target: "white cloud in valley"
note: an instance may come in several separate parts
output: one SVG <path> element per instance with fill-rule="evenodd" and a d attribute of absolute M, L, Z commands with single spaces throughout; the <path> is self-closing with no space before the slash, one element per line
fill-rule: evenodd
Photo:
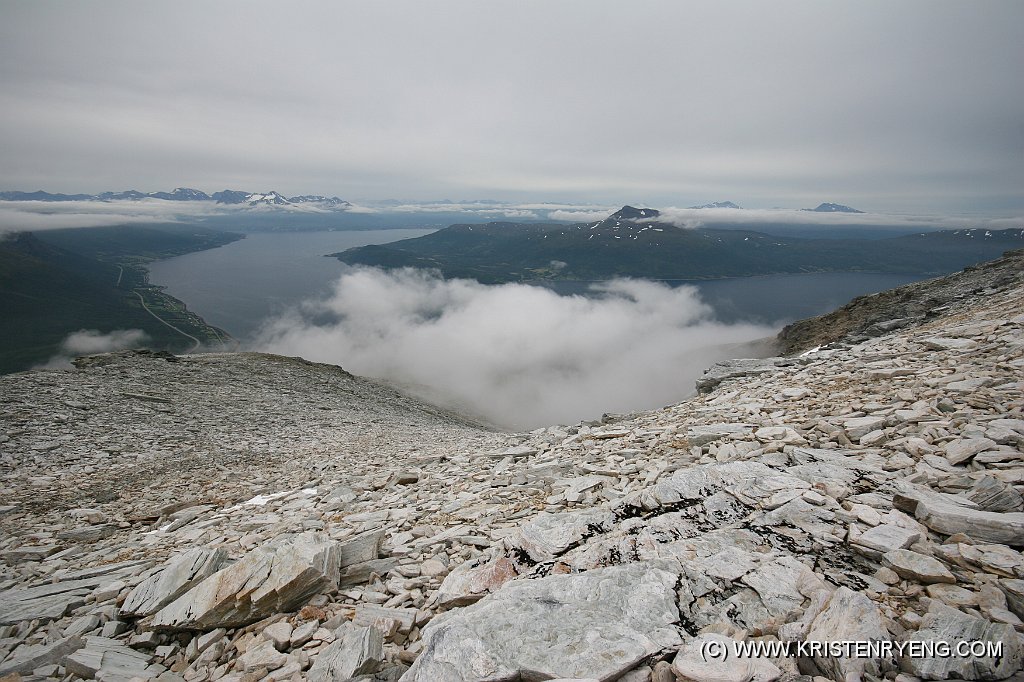
<path fill-rule="evenodd" d="M 526 428 L 598 417 L 604 412 L 654 408 L 675 402 L 692 393 L 695 378 L 714 361 L 738 355 L 735 346 L 770 336 L 775 330 L 760 325 L 719 323 L 692 287 L 672 288 L 648 281 L 618 280 L 600 286 L 589 296 L 560 296 L 545 288 L 516 284 L 485 286 L 470 280 L 444 280 L 434 273 L 416 270 L 384 271 L 359 267 L 342 274 L 328 297 L 307 302 L 266 323 L 254 346 L 261 350 L 336 364 L 353 373 L 392 381 L 423 397 L 481 416 L 503 427 Z M 749 356 L 753 349 L 738 352 Z"/>
<path fill-rule="evenodd" d="M 61 342 L 58 352 L 39 368 L 54 369 L 70 368 L 72 359 L 79 356 L 111 352 L 125 349 L 142 347 L 149 341 L 149 337 L 144 331 L 137 329 L 122 329 L 104 333 L 94 329 L 90 330 L 83 329 L 70 334 Z"/>

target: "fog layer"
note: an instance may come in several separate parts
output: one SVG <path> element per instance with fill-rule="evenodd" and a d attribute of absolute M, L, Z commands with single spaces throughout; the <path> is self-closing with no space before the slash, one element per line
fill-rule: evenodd
<path fill-rule="evenodd" d="M 262 350 L 340 365 L 355 374 L 386 379 L 428 399 L 484 418 L 500 426 L 521 429 L 598 417 L 603 413 L 655 408 L 680 400 L 693 392 L 694 380 L 714 360 L 755 352 L 734 346 L 770 336 L 774 330 L 761 325 L 719 323 L 692 287 L 676 288 L 641 280 L 618 280 L 595 287 L 592 296 L 560 296 L 544 288 L 515 284 L 487 286 L 468 280 L 444 280 L 435 273 L 408 269 L 388 273 L 373 269 L 353 269 L 340 277 L 328 297 L 307 302 L 266 323 L 255 345 Z"/>
<path fill-rule="evenodd" d="M 57 368 L 70 368 L 72 359 L 79 356 L 103 353 L 144 346 L 149 339 L 148 335 L 144 331 L 137 329 L 128 329 L 114 330 L 108 333 L 103 333 L 97 330 L 83 330 L 70 333 L 62 342 L 57 353 L 40 367 L 52 369 Z"/>

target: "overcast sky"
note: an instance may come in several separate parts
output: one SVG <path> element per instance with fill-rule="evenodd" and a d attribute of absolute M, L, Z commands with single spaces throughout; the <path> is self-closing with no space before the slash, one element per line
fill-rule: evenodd
<path fill-rule="evenodd" d="M 681 206 L 728 198 L 748 207 L 809 206 L 832 200 L 875 211 L 985 212 L 1010 215 L 1024 210 L 1024 39 L 1024 1 L 686 2 L 675 0 L 292 2 L 65 2 L 0 0 L 0 189 L 94 192 L 132 188 L 150 191 L 189 185 L 210 192 L 226 188 L 337 195 L 350 199 L 497 199 Z"/>

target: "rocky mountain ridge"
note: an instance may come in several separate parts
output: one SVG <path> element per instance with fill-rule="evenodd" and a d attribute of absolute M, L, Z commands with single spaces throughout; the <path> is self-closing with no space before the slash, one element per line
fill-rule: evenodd
<path fill-rule="evenodd" d="M 1001 258 L 965 268 L 960 272 L 860 297 L 830 313 L 788 325 L 777 336 L 782 353 L 790 355 L 838 342 L 858 342 L 903 327 L 919 324 L 928 319 L 942 314 L 946 306 L 974 297 L 983 296 L 989 291 L 1010 285 L 1019 278 L 1024 268 L 1024 248 L 1004 252 Z"/>
<path fill-rule="evenodd" d="M 519 434 L 496 433 L 330 366 L 259 354 L 170 355 L 125 353 L 81 359 L 78 369 L 0 376 L 0 525 L 0 679 L 191 680 L 654 680 L 813 680 L 1020 679 L 1024 639 L 1024 268 L 966 289 L 911 323 L 802 355 L 726 372 L 697 397 L 660 410 Z M 799 656 L 709 657 L 707 646 L 856 641 L 899 644 L 854 654 L 835 648 L 807 648 Z M 972 656 L 944 656 L 924 643 L 980 641 L 989 649 Z"/>

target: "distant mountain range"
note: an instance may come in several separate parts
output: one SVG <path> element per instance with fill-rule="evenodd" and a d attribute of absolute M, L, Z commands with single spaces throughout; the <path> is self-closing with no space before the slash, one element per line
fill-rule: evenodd
<path fill-rule="evenodd" d="M 714 202 L 696 206 L 690 206 L 691 209 L 712 209 L 717 208 L 740 209 L 740 206 L 731 201 L 723 201 L 719 202 Z"/>
<path fill-rule="evenodd" d="M 863 211 L 839 204 L 831 203 L 822 203 L 814 209 L 802 209 L 800 210 L 824 213 L 834 213 L 838 212 L 843 213 L 849 213 L 860 214 L 865 212 Z"/>
<path fill-rule="evenodd" d="M 572 224 L 495 222 L 484 224 L 457 224 L 419 238 L 351 249 L 331 255 L 348 264 L 389 268 L 410 267 L 439 269 L 446 277 L 472 278 L 485 283 L 548 280 L 603 280 L 619 277 L 677 280 L 711 279 L 785 273 L 820 272 L 865 272 L 936 275 L 952 272 L 970 264 L 999 256 L 1005 250 L 1024 247 L 1024 229 L 967 229 L 938 231 L 878 239 L 810 238 L 787 237 L 748 229 L 682 228 L 665 220 L 657 209 L 626 206 L 602 221 Z"/>
<path fill-rule="evenodd" d="M 149 199 L 157 199 L 169 201 L 189 201 L 212 202 L 225 205 L 246 205 L 250 207 L 311 207 L 343 212 L 353 207 L 351 203 L 336 196 L 302 195 L 287 197 L 275 191 L 263 192 L 252 192 L 227 189 L 211 194 L 193 188 L 179 187 L 170 192 L 161 191 L 148 193 L 132 190 L 115 192 L 109 191 L 98 194 L 72 194 L 52 193 L 42 190 L 30 192 L 16 191 L 0 191 L 0 201 L 29 201 L 52 202 L 87 201 L 135 201 Z M 836 203 L 823 203 L 812 209 L 807 208 L 799 210 L 823 213 L 865 213 L 860 210 Z M 690 206 L 689 209 L 733 209 L 742 210 L 741 206 L 731 201 L 717 201 L 700 205 Z M 461 205 L 502 206 L 503 202 L 491 200 L 453 202 Z M 445 205 L 454 203 L 447 200 L 418 202 L 424 205 Z M 402 205 L 400 201 L 382 201 L 377 205 Z M 651 211 L 655 209 L 637 209 Z"/>
<path fill-rule="evenodd" d="M 228 189 L 210 194 L 191 188 L 179 187 L 170 192 L 159 192 L 145 193 L 134 190 L 115 192 L 104 192 L 96 195 L 51 193 L 41 190 L 32 192 L 10 191 L 0 192 L 0 201 L 37 201 L 48 202 L 93 201 L 103 202 L 114 201 L 156 199 L 171 201 L 197 201 L 231 205 L 247 205 L 251 207 L 275 207 L 304 206 L 343 211 L 351 207 L 351 203 L 338 197 L 326 197 L 318 195 L 303 195 L 287 197 L 275 191 L 265 192 L 251 192 Z"/>

